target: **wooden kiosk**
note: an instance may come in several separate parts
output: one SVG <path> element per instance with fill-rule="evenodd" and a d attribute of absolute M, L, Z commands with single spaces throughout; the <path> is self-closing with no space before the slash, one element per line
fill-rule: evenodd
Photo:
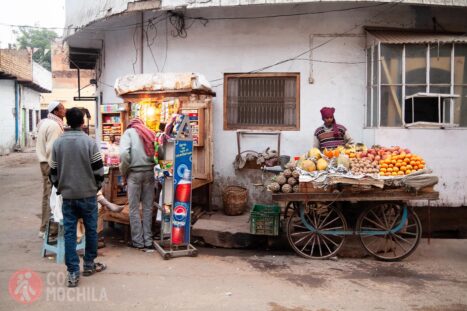
<path fill-rule="evenodd" d="M 115 87 L 116 92 L 125 102 L 121 105 L 120 118 L 124 129 L 132 118 L 139 117 L 145 121 L 147 126 L 157 132 L 160 123 L 166 123 L 175 113 L 184 114 L 189 117 L 193 138 L 193 158 L 192 187 L 193 193 L 200 191 L 205 191 L 206 202 L 202 202 L 210 209 L 213 177 L 213 132 L 212 99 L 215 95 L 206 79 L 201 75 L 193 73 L 157 73 L 151 74 L 128 75 L 117 79 Z M 126 205 L 121 213 L 108 212 L 103 220 L 129 224 L 128 200 L 119 182 L 121 178 L 118 167 L 111 167 L 104 185 L 104 196 L 113 203 Z"/>

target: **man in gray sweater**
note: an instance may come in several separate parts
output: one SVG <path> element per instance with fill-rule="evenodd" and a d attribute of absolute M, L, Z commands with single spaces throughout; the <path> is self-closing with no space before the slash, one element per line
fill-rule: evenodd
<path fill-rule="evenodd" d="M 155 137 L 155 133 L 145 126 L 144 122 L 140 118 L 136 118 L 131 121 L 120 142 L 120 170 L 122 175 L 126 177 L 128 186 L 129 213 L 132 242 L 129 246 L 139 249 L 153 249 L 152 228 L 153 208 L 155 180 L 153 171 L 155 163 L 154 158 L 155 152 L 154 147 Z M 142 222 L 139 210 L 140 202 L 142 203 Z"/>
<path fill-rule="evenodd" d="M 65 262 L 68 272 L 68 287 L 74 287 L 78 285 L 80 273 L 79 260 L 76 249 L 77 220 L 82 217 L 84 223 L 86 244 L 83 267 L 83 275 L 88 276 L 106 269 L 105 264 L 94 262 L 97 255 L 98 238 L 97 233 L 97 225 L 98 211 L 96 195 L 101 186 L 104 176 L 103 164 L 100 151 L 95 141 L 88 137 L 81 129 L 84 122 L 84 114 L 77 108 L 71 108 L 66 113 L 67 122 L 71 129 L 58 138 L 53 145 L 50 176 L 51 181 L 63 198 L 63 222 L 65 234 Z"/>

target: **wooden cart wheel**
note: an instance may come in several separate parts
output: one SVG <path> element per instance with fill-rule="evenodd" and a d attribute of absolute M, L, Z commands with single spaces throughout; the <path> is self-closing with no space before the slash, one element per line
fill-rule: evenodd
<path fill-rule="evenodd" d="M 322 203 L 318 203 L 310 202 L 306 204 L 296 202 L 299 206 L 288 220 L 287 225 L 287 237 L 291 246 L 297 254 L 303 257 L 313 259 L 325 259 L 334 256 L 339 250 L 343 244 L 346 236 L 341 233 L 347 229 L 346 221 L 342 213 L 335 206 Z"/>
<path fill-rule="evenodd" d="M 380 260 L 387 261 L 397 261 L 405 258 L 414 252 L 419 243 L 422 233 L 422 228 L 421 223 L 417 215 L 404 204 L 396 203 L 383 203 L 367 208 L 359 217 L 357 221 L 357 231 L 360 236 L 360 240 L 363 246 L 371 255 Z"/>

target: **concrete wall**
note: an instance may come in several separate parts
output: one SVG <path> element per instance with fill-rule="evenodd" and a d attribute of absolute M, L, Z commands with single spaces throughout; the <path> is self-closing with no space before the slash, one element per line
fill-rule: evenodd
<path fill-rule="evenodd" d="M 411 7 L 399 5 L 369 9 L 304 16 L 267 19 L 210 21 L 205 27 L 196 21 L 188 31 L 188 38 L 171 37 L 172 27 L 165 31 L 165 23 L 160 23 L 155 43 L 152 48 L 156 61 L 154 61 L 145 42 L 143 53 L 143 71 L 189 71 L 203 73 L 212 83 L 217 96 L 214 102 L 214 127 L 215 204 L 220 204 L 220 190 L 227 184 L 237 183 L 249 185 L 252 202 L 263 201 L 266 196 L 261 187 L 255 188 L 251 185 L 262 180 L 260 172 L 251 170 L 235 174 L 232 163 L 237 152 L 235 131 L 223 131 L 223 74 L 230 72 L 248 72 L 289 58 L 305 52 L 299 60 L 289 61 L 266 70 L 266 72 L 300 72 L 301 96 L 300 131 L 282 132 L 281 153 L 293 156 L 301 154 L 311 147 L 314 129 L 322 123 L 319 112 L 322 106 L 336 106 L 336 120 L 347 127 L 357 141 L 362 141 L 370 145 L 374 142 L 385 145 L 403 145 L 426 157 L 428 164 L 440 176 L 441 204 L 454 206 L 467 204 L 465 196 L 467 189 L 467 169 L 461 165 L 461 155 L 465 154 L 467 135 L 466 129 L 448 130 L 416 130 L 394 129 L 364 130 L 366 76 L 364 26 L 405 27 L 432 29 L 431 19 L 422 16 L 435 16 L 440 24 L 448 30 L 467 30 L 467 22 L 462 10 L 445 8 L 428 8 L 422 12 Z M 138 49 L 140 45 L 140 34 L 132 28 L 119 31 L 109 31 L 105 33 L 105 62 L 101 79 L 105 84 L 113 85 L 116 78 L 122 75 L 140 71 L 141 54 Z M 292 6 L 256 7 L 195 10 L 189 14 L 205 16 L 233 16 L 282 14 L 298 9 Z M 267 146 L 276 147 L 276 141 L 272 138 L 248 138 L 242 141 L 242 149 L 251 148 L 260 151 Z M 112 88 L 101 83 L 100 88 L 104 95 L 104 102 L 121 102 Z M 330 10 L 338 5 L 301 5 L 301 11 Z M 122 26 L 139 22 L 140 16 L 120 18 Z M 313 70 L 306 58 L 334 62 L 355 62 L 360 64 L 348 64 L 313 62 Z M 446 161 L 446 153 L 459 155 L 458 159 Z M 311 43 L 315 47 L 324 44 L 309 53 Z M 155 37 L 155 31 L 149 31 L 150 38 Z M 313 84 L 308 83 L 310 75 L 314 80 Z M 145 13 L 145 19 L 151 17 L 151 13 Z"/>
<path fill-rule="evenodd" d="M 0 80 L 0 155 L 4 155 L 8 154 L 12 151 L 15 144 L 15 118 L 14 114 L 15 104 L 15 80 Z"/>

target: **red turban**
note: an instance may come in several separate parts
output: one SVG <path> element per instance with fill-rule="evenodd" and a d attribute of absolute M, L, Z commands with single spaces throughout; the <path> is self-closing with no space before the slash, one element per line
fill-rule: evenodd
<path fill-rule="evenodd" d="M 334 116 L 335 108 L 331 107 L 324 107 L 320 110 L 322 117 L 322 119 L 332 117 Z"/>
<path fill-rule="evenodd" d="M 334 116 L 335 108 L 331 107 L 324 107 L 320 110 L 322 117 L 322 119 L 333 117 L 334 118 L 333 123 L 333 129 L 334 137 L 338 137 L 339 136 L 339 132 L 337 126 Z"/>

